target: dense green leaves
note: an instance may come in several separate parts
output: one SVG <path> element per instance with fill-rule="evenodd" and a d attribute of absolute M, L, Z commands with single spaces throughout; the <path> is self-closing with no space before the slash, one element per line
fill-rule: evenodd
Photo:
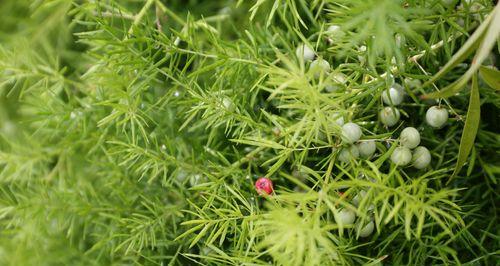
<path fill-rule="evenodd" d="M 254 1 L 149 0 L 97 1 L 52 1 L 0 0 L 0 228 L 0 265 L 265 265 L 375 265 L 494 264 L 498 260 L 497 213 L 500 138 L 494 127 L 500 105 L 497 90 L 483 89 L 475 77 L 471 90 L 437 103 L 417 98 L 447 85 L 466 74 L 473 50 L 479 48 L 473 67 L 489 52 L 493 37 L 498 11 L 486 0 L 449 4 L 445 1 L 264 0 Z M 421 136 L 421 144 L 430 150 L 432 161 L 426 169 L 396 166 L 389 158 L 400 143 L 401 128 L 414 126 Z M 405 97 L 398 107 L 402 118 L 390 129 L 379 122 L 378 112 L 392 103 L 382 101 L 382 93 L 392 85 Z M 448 109 L 451 117 L 440 130 L 425 124 L 425 111 L 434 104 Z M 317 58 L 327 61 L 330 67 L 319 72 L 311 68 L 311 62 L 297 56 L 296 49 L 303 42 L 311 46 Z M 363 132 L 360 140 L 353 145 L 342 140 L 342 123 L 357 123 Z M 260 176 L 268 176 L 275 186 L 273 195 L 259 196 L 253 183 Z M 355 158 L 354 154 L 360 142 L 373 141 L 377 150 L 368 158 Z M 497 88 L 497 69 L 479 66 L 480 75 L 487 84 Z M 355 215 L 353 224 L 340 223 L 340 213 L 347 210 Z M 432 88 L 419 85 L 437 72 Z M 373 232 L 360 232 L 373 220 Z"/>
<path fill-rule="evenodd" d="M 439 72 L 434 75 L 432 79 L 426 82 L 425 86 L 434 82 L 450 71 L 453 67 L 462 62 L 473 52 L 478 49 L 469 69 L 456 81 L 439 91 L 422 96 L 425 98 L 444 98 L 449 97 L 455 94 L 463 88 L 480 67 L 482 62 L 486 59 L 492 48 L 500 36 L 500 4 L 497 4 L 494 10 L 478 28 L 474 33 L 461 48 Z"/>

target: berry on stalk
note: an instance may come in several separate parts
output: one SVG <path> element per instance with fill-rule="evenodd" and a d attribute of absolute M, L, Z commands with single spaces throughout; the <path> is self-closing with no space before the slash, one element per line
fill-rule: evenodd
<path fill-rule="evenodd" d="M 345 37 L 345 32 L 339 27 L 341 26 L 335 25 L 331 25 L 327 28 L 326 33 L 327 35 L 331 37 L 336 39 L 337 38 L 342 38 L 344 35 Z"/>
<path fill-rule="evenodd" d="M 343 113 L 335 112 L 334 112 L 331 117 L 332 117 L 335 123 L 339 126 L 343 126 L 344 124 L 344 118 L 342 114 Z"/>
<path fill-rule="evenodd" d="M 330 75 L 330 77 L 331 83 L 325 86 L 325 90 L 328 92 L 338 92 L 342 90 L 345 85 L 347 81 L 347 76 L 344 74 L 340 72 L 338 72 Z"/>
<path fill-rule="evenodd" d="M 373 221 L 371 221 L 359 230 L 359 236 L 362 237 L 367 237 L 373 233 L 375 226 Z"/>
<path fill-rule="evenodd" d="M 390 158 L 393 163 L 399 166 L 404 166 L 411 162 L 412 156 L 410 149 L 406 147 L 397 147 L 392 153 Z"/>
<path fill-rule="evenodd" d="M 339 159 L 341 162 L 348 163 L 352 160 L 357 159 L 359 156 L 359 151 L 356 145 L 353 145 L 348 148 L 343 148 L 340 153 L 339 155 Z"/>
<path fill-rule="evenodd" d="M 400 117 L 400 113 L 398 109 L 390 107 L 386 107 L 380 111 L 379 116 L 381 123 L 389 127 L 393 126 L 399 121 Z"/>
<path fill-rule="evenodd" d="M 440 128 L 444 126 L 448 119 L 448 111 L 444 108 L 443 108 L 436 106 L 431 106 L 427 111 L 425 116 L 427 124 L 435 128 Z"/>
<path fill-rule="evenodd" d="M 382 92 L 382 97 L 381 95 L 383 102 L 387 105 L 398 105 L 402 103 L 404 99 L 404 92 L 400 85 L 395 83 L 395 84 L 388 89 L 387 89 Z"/>
<path fill-rule="evenodd" d="M 412 166 L 418 169 L 422 169 L 426 167 L 430 164 L 431 160 L 431 155 L 429 151 L 426 147 L 420 146 L 413 151 L 412 160 Z"/>
<path fill-rule="evenodd" d="M 306 44 L 302 44 L 298 46 L 296 50 L 296 55 L 299 59 L 301 58 L 305 61 L 312 61 L 315 57 L 315 53 L 313 49 L 309 46 Z"/>
<path fill-rule="evenodd" d="M 350 122 L 345 124 L 342 127 L 342 137 L 343 141 L 350 144 L 355 142 L 359 140 L 362 134 L 362 132 L 359 126 L 355 123 Z"/>
<path fill-rule="evenodd" d="M 319 78 L 323 73 L 323 75 L 329 72 L 330 70 L 330 64 L 326 60 L 319 58 L 311 62 L 309 69 L 314 74 L 315 78 Z"/>
<path fill-rule="evenodd" d="M 350 225 L 354 224 L 354 223 L 356 216 L 354 211 L 343 208 L 340 212 L 339 210 L 337 217 L 336 215 L 336 222 L 342 225 Z"/>
<path fill-rule="evenodd" d="M 259 177 L 255 183 L 255 187 L 259 195 L 265 195 L 263 194 L 270 195 L 273 191 L 273 184 L 271 180 L 269 178 L 265 177 Z"/>
<path fill-rule="evenodd" d="M 376 145 L 374 140 L 368 140 L 366 141 L 362 141 L 358 144 L 357 145 L 359 152 L 362 158 L 369 158 L 375 153 L 376 149 Z"/>
<path fill-rule="evenodd" d="M 401 132 L 399 140 L 401 145 L 410 149 L 412 149 L 416 147 L 420 144 L 420 135 L 418 131 L 418 130 L 413 127 L 406 127 Z"/>

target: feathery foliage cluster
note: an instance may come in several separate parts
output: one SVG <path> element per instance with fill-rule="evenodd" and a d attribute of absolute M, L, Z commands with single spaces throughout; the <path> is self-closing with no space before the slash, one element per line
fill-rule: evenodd
<path fill-rule="evenodd" d="M 499 214 L 500 136 L 497 123 L 500 116 L 499 73 L 495 66 L 499 51 L 500 6 L 491 0 L 258 0 L 254 1 L 148 0 L 3 0 L 0 4 L 0 265 L 99 265 L 122 264 L 157 265 L 437 265 L 442 264 L 493 265 L 500 260 Z M 416 127 L 433 160 L 425 169 L 397 166 L 390 156 L 401 144 L 398 137 L 403 127 Z M 359 124 L 363 134 L 358 143 L 374 141 L 376 149 L 375 155 L 357 159 L 342 130 L 343 121 Z M 435 104 L 447 109 L 451 115 L 443 129 L 433 128 L 425 123 L 426 110 Z M 401 105 L 383 103 L 383 93 L 395 83 L 401 84 L 406 97 Z M 379 112 L 386 106 L 399 109 L 402 118 L 391 128 L 380 123 Z M 326 72 L 313 67 L 297 47 L 311 47 L 317 58 L 329 62 Z M 275 193 L 259 196 L 253 184 L 260 175 L 273 180 Z M 345 210 L 355 214 L 355 223 L 340 222 Z"/>

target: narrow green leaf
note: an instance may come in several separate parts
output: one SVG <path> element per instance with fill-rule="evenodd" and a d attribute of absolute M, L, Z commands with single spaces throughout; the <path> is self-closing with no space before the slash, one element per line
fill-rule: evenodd
<path fill-rule="evenodd" d="M 425 220 L 425 214 L 426 212 L 424 208 L 419 214 L 418 217 L 417 230 L 416 237 L 419 238 L 421 237 L 422 232 Z"/>
<path fill-rule="evenodd" d="M 478 85 L 477 80 L 477 75 L 474 75 L 472 79 L 472 88 L 471 88 L 469 104 L 466 121 L 462 135 L 460 145 L 458 157 L 456 166 L 452 175 L 450 178 L 450 180 L 458 173 L 465 163 L 472 148 L 473 147 L 475 138 L 478 130 L 480 117 L 480 101 Z"/>
<path fill-rule="evenodd" d="M 446 98 L 450 97 L 456 94 L 468 81 L 469 77 L 465 74 L 467 74 L 466 72 L 464 75 L 454 82 L 439 91 L 427 94 L 422 96 L 423 99 Z"/>
<path fill-rule="evenodd" d="M 205 224 L 200 224 L 186 231 L 180 235 L 175 238 L 174 241 L 179 241 L 177 240 L 181 239 L 186 236 L 196 231 L 205 226 Z"/>
<path fill-rule="evenodd" d="M 387 160 L 389 159 L 392 153 L 397 147 L 398 146 L 396 142 L 394 142 L 387 152 L 386 152 L 375 161 L 374 164 L 379 167 Z"/>
<path fill-rule="evenodd" d="M 211 229 L 212 223 L 209 223 L 204 226 L 204 227 L 196 236 L 192 241 L 189 247 L 190 248 L 192 248 L 207 232 L 210 227 Z"/>
<path fill-rule="evenodd" d="M 439 91 L 424 95 L 423 96 L 424 99 L 433 98 L 444 98 L 452 96 L 463 88 L 479 68 L 481 64 L 487 57 L 500 34 L 500 2 L 492 12 L 465 44 L 439 72 L 430 80 L 423 85 L 426 86 L 435 81 L 441 77 L 459 63 L 463 61 L 474 49 L 479 46 L 475 56 L 472 61 L 470 67 L 467 71 L 461 78 Z"/>
<path fill-rule="evenodd" d="M 481 66 L 479 70 L 481 76 L 485 82 L 487 84 L 492 88 L 496 90 L 500 90 L 500 71 L 489 67 Z"/>
<path fill-rule="evenodd" d="M 491 20 L 492 15 L 490 15 L 477 29 L 459 50 L 453 56 L 447 64 L 437 73 L 428 81 L 422 85 L 425 87 L 436 81 L 447 73 L 457 65 L 466 59 L 480 44 L 484 36 L 484 34 L 487 30 Z M 498 8 L 498 7 L 491 13 L 495 13 Z"/>
<path fill-rule="evenodd" d="M 278 8 L 280 4 L 280 1 L 275 1 L 273 7 L 272 6 L 270 13 L 269 11 L 269 15 L 266 23 L 266 27 L 269 27 L 270 26 L 275 13 Z"/>
<path fill-rule="evenodd" d="M 405 233 L 406 239 L 410 240 L 411 238 L 411 228 L 413 215 L 413 211 L 411 208 L 407 208 L 405 211 Z"/>

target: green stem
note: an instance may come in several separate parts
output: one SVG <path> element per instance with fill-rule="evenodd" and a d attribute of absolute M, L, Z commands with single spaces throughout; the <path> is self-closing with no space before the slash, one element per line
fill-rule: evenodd
<path fill-rule="evenodd" d="M 137 15 L 135 15 L 135 19 L 134 20 L 128 31 L 128 35 L 134 34 L 133 33 L 134 27 L 138 25 L 146 13 L 147 11 L 155 1 L 156 0 L 148 0 L 146 3 Z"/>

